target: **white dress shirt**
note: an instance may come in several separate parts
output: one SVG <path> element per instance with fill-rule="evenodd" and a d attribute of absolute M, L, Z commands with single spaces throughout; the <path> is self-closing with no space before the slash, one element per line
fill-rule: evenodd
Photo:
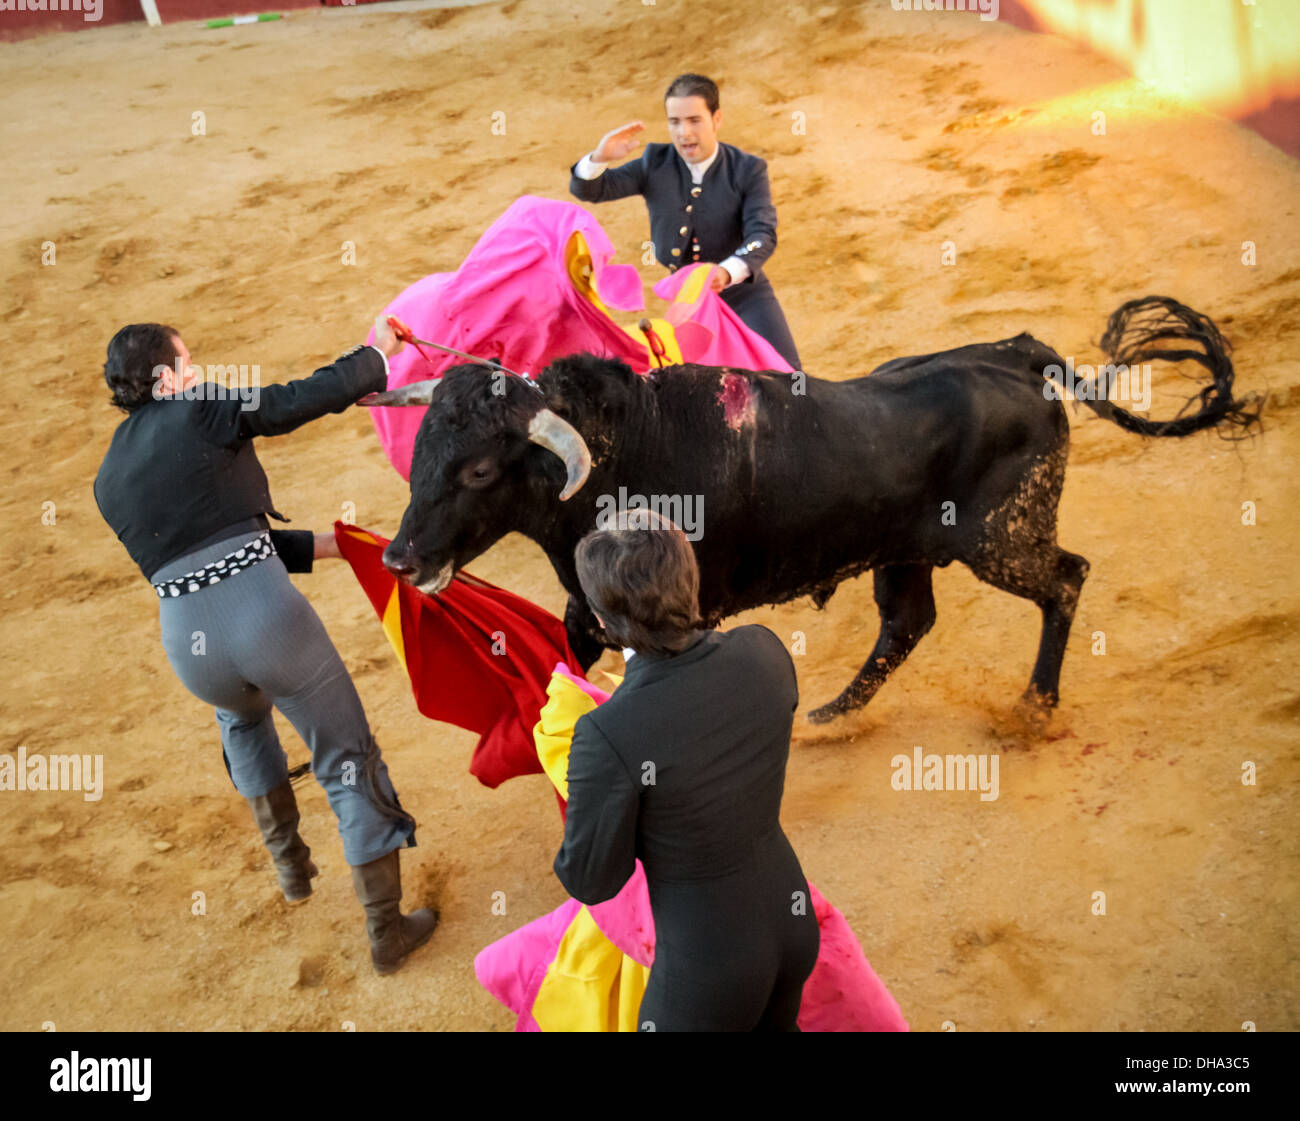
<path fill-rule="evenodd" d="M 610 164 L 595 161 L 590 152 L 579 161 L 574 170 L 579 179 L 594 180 L 604 173 Z M 742 282 L 751 274 L 748 265 L 740 258 L 733 255 L 718 264 L 727 271 L 733 284 Z M 705 173 L 718 157 L 719 149 L 716 144 L 713 153 L 705 160 L 693 164 L 687 163 L 686 165 L 691 174 L 693 183 L 698 184 L 702 183 Z"/>

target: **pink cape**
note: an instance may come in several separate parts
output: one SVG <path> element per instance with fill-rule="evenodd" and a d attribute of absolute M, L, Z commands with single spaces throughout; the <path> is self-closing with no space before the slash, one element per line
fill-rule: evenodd
<path fill-rule="evenodd" d="M 622 359 L 639 372 L 649 369 L 647 348 L 632 338 L 578 290 L 568 274 L 566 251 L 572 233 L 581 232 L 588 248 L 596 290 L 605 303 L 621 310 L 640 310 L 643 306 L 640 276 L 632 265 L 608 265 L 614 249 L 593 215 L 574 204 L 524 195 L 516 201 L 481 237 L 456 272 L 431 274 L 407 288 L 383 312 L 398 317 L 412 329 L 416 337 L 454 347 L 483 358 L 497 358 L 516 373 L 537 373 L 554 358 L 583 351 Z M 370 410 L 385 452 L 403 478 L 408 478 L 414 439 L 425 410 L 421 408 L 378 408 Z M 437 376 L 463 359 L 440 353 L 432 362 L 408 345 L 390 361 L 388 389 Z"/>
<path fill-rule="evenodd" d="M 417 338 L 448 345 L 483 358 L 495 358 L 517 373 L 537 374 L 555 358 L 583 351 L 621 359 L 639 373 L 650 367 L 649 351 L 576 286 L 570 274 L 570 238 L 581 233 L 590 259 L 591 276 L 600 301 L 609 308 L 633 312 L 644 308 L 639 274 L 633 266 L 609 264 L 614 248 L 593 215 L 576 204 L 524 195 L 485 232 L 455 273 L 433 273 L 405 289 L 383 312 L 405 321 Z M 790 371 L 790 367 L 767 341 L 749 329 L 709 287 L 693 282 L 701 264 L 671 274 L 654 286 L 656 295 L 673 302 L 665 314 L 685 362 L 757 370 Z M 385 453 L 402 477 L 408 480 L 414 440 L 425 412 L 421 407 L 375 408 L 370 411 Z M 432 361 L 410 346 L 390 360 L 388 389 L 437 376 L 462 359 L 435 351 Z"/>
<path fill-rule="evenodd" d="M 709 366 L 732 367 L 757 371 L 765 369 L 791 373 L 792 367 L 764 338 L 748 328 L 728 305 L 707 286 L 691 301 L 680 299 L 681 290 L 694 286 L 689 284 L 697 265 L 670 275 L 657 283 L 653 290 L 657 296 L 673 302 L 665 318 L 674 326 L 676 339 L 685 362 Z"/>

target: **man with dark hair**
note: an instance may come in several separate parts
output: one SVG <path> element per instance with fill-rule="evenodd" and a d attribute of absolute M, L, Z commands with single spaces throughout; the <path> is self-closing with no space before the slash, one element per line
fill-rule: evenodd
<path fill-rule="evenodd" d="M 154 323 L 130 325 L 119 330 L 110 341 L 104 368 L 106 382 L 111 391 L 110 403 L 127 414 L 152 399 L 157 381 L 152 372 L 173 366 L 181 344 L 178 332 L 170 326 Z"/>
<path fill-rule="evenodd" d="M 695 629 L 701 624 L 698 615 L 699 573 L 692 547 L 679 528 L 653 510 L 620 511 L 619 523 L 587 535 L 578 545 L 576 561 L 579 578 L 590 605 L 608 636 L 622 646 L 627 657 L 635 650 L 664 655 L 676 653 L 695 638 Z M 646 529 L 658 529 L 664 532 L 648 533 Z"/>
<path fill-rule="evenodd" d="M 318 615 L 287 578 L 290 571 L 311 571 L 314 559 L 340 555 L 333 534 L 269 529 L 268 518 L 287 521 L 274 507 L 252 440 L 286 433 L 387 386 L 388 358 L 403 347 L 381 317 L 374 346 L 357 347 L 306 379 L 261 388 L 255 402 L 227 395 L 218 383 L 203 383 L 178 332 L 157 323 L 128 325 L 109 342 L 104 371 L 113 404 L 128 414 L 115 431 L 93 487 L 99 510 L 159 597 L 161 640 L 170 665 L 185 688 L 215 709 L 227 773 L 247 802 L 273 861 L 285 900 L 306 901 L 318 870 L 298 830 L 299 811 L 271 711 L 278 708 L 300 734 L 312 753 L 312 770 L 330 800 L 366 923 L 375 971 L 390 974 L 431 937 L 438 917 L 427 908 L 402 915 L 399 849 L 414 844 L 415 820 L 401 808 L 354 686 Z"/>
<path fill-rule="evenodd" d="M 699 262 L 714 262 L 709 283 L 747 326 L 766 339 L 796 370 L 802 367 L 783 312 L 762 267 L 776 247 L 776 209 L 772 203 L 766 161 L 716 140 L 722 117 L 716 83 L 701 75 L 684 73 L 673 80 L 664 97 L 671 144 L 648 144 L 639 160 L 610 169 L 607 164 L 631 155 L 645 126 L 638 120 L 609 131 L 592 151 L 571 167 L 570 193 L 583 202 L 602 202 L 643 194 L 650 217 L 652 241 L 657 259 L 671 271 Z"/>
<path fill-rule="evenodd" d="M 780 825 L 779 814 L 798 690 L 792 658 L 775 634 L 758 624 L 723 632 L 702 629 L 698 616 L 698 569 L 691 545 L 677 526 L 642 508 L 621 514 L 618 526 L 596 529 L 577 545 L 578 580 L 599 620 L 614 640 L 632 643 L 625 680 L 608 701 L 576 721 L 568 765 L 565 837 L 553 868 L 570 895 L 589 906 L 615 897 L 642 859 L 655 927 L 655 957 L 637 1020 L 643 1030 L 795 1030 L 803 988 L 819 954 L 820 934 L 803 871 Z"/>

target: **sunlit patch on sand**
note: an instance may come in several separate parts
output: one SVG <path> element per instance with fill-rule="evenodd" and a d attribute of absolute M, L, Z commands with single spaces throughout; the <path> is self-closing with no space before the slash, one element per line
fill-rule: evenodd
<path fill-rule="evenodd" d="M 1102 4 L 1072 0 L 1019 0 L 1045 29 L 1088 43 L 1094 49 L 1129 66 L 1138 79 L 1167 94 L 1189 99 L 1225 115 L 1239 116 L 1264 108 L 1275 98 L 1300 96 L 1300 24 L 1289 4 L 1189 3 L 1184 0 L 1123 0 Z"/>
<path fill-rule="evenodd" d="M 1101 112 L 1108 118 L 1122 119 L 1127 127 L 1137 123 L 1157 123 L 1171 121 L 1187 115 L 1203 114 L 1207 111 L 1192 99 L 1137 77 L 1132 77 L 1081 89 L 1015 110 L 1002 110 L 984 115 L 984 123 L 1018 129 L 1053 131 L 1065 127 L 1088 126 L 1093 120 L 1093 114 Z"/>

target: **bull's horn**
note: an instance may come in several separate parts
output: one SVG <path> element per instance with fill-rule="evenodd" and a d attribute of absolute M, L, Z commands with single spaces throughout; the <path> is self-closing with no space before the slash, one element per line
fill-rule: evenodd
<path fill-rule="evenodd" d="M 387 406 L 392 407 L 415 406 L 428 406 L 431 402 L 434 393 L 441 383 L 441 379 L 437 378 L 410 383 L 394 390 L 372 393 L 360 399 L 356 404 L 367 407 Z"/>
<path fill-rule="evenodd" d="M 591 468 L 591 457 L 586 442 L 576 429 L 549 409 L 541 409 L 530 421 L 528 435 L 530 441 L 551 451 L 564 461 L 567 472 L 567 482 L 559 496 L 561 501 L 566 500 L 585 484 Z"/>

